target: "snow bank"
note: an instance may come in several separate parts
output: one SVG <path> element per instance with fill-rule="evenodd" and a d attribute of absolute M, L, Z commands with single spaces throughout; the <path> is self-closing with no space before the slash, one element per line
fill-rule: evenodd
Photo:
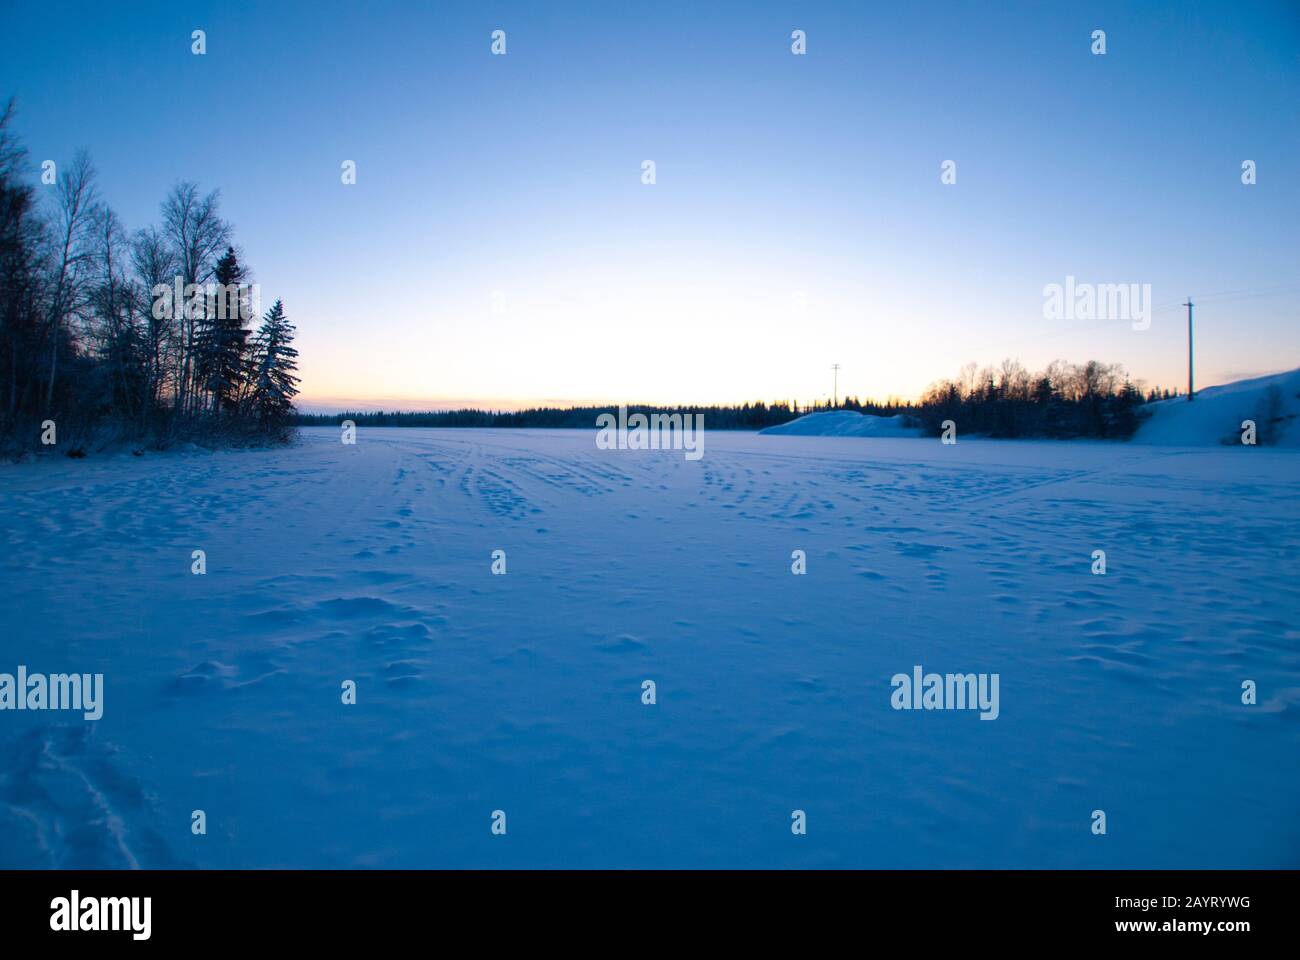
<path fill-rule="evenodd" d="M 1149 405 L 1151 416 L 1139 429 L 1131 442 L 1158 445 L 1191 446 L 1214 445 L 1226 442 L 1239 443 L 1244 419 L 1256 421 L 1259 443 L 1293 448 L 1300 447 L 1300 426 L 1296 423 L 1300 410 L 1300 369 L 1284 373 L 1235 382 L 1198 391 L 1194 402 L 1180 397 Z"/>
<path fill-rule="evenodd" d="M 912 437 L 921 435 L 921 429 L 905 426 L 903 415 L 884 417 L 859 413 L 851 410 L 839 410 L 809 414 L 785 424 L 764 429 L 760 434 L 807 436 L 885 437 Z"/>

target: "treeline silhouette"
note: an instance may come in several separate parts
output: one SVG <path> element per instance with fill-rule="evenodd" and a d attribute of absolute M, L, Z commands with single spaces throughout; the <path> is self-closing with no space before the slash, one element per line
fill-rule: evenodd
<path fill-rule="evenodd" d="M 161 204 L 161 224 L 130 233 L 99 195 L 94 167 L 84 150 L 59 171 L 48 161 L 40 166 L 40 188 L 26 181 L 27 153 L 11 132 L 15 104 L 11 99 L 0 114 L 0 451 L 19 456 L 38 448 L 82 456 L 88 448 L 122 443 L 159 448 L 179 442 L 241 444 L 283 441 L 289 436 L 297 385 L 294 329 L 278 299 L 252 329 L 257 290 L 234 242 L 232 225 L 220 216 L 218 191 L 203 195 L 194 183 L 177 183 Z"/>
<path fill-rule="evenodd" d="M 961 433 L 1004 438 L 1044 437 L 1062 439 L 1080 438 L 1129 439 L 1140 424 L 1145 403 L 1174 396 L 1154 389 L 1145 395 L 1128 378 L 1120 366 L 1091 361 L 1079 366 L 1056 360 L 1044 371 L 1032 374 L 1015 360 L 1004 360 L 999 368 L 966 366 L 957 378 L 932 384 L 912 415 L 932 436 L 942 434 L 944 421 L 953 420 Z"/>
<path fill-rule="evenodd" d="M 490 411 L 475 409 L 415 412 L 348 412 L 337 414 L 315 414 L 299 413 L 292 419 L 295 424 L 305 426 L 338 425 L 350 420 L 359 426 L 470 428 L 558 428 L 595 429 L 597 417 L 604 413 L 619 414 L 618 404 L 563 408 L 539 407 L 516 411 Z M 803 414 L 797 407 L 785 403 L 771 404 L 759 403 L 734 406 L 679 406 L 671 407 L 636 404 L 626 406 L 628 417 L 635 413 L 703 413 L 705 429 L 753 430 L 788 422 Z"/>
<path fill-rule="evenodd" d="M 1142 404 L 1175 395 L 1155 389 L 1143 395 L 1118 366 L 1093 361 L 1077 366 L 1058 360 L 1041 373 L 1030 373 L 1016 361 L 1007 360 L 998 369 L 968 365 L 956 379 L 934 383 L 917 404 L 891 400 L 883 403 L 851 397 L 835 402 L 831 398 L 801 407 L 793 401 L 704 406 L 627 405 L 627 413 L 703 413 L 705 429 L 756 430 L 789 422 L 803 415 L 839 409 L 886 417 L 902 414 L 907 424 L 941 435 L 944 421 L 953 420 L 963 435 L 976 434 L 1002 438 L 1051 437 L 1065 439 L 1077 437 L 1128 439 L 1139 424 Z M 340 425 L 346 421 L 365 426 L 468 428 L 556 428 L 593 429 L 600 414 L 618 414 L 618 405 L 596 405 L 563 408 L 538 407 L 515 411 L 482 410 L 345 412 L 336 414 L 297 414 L 292 422 L 304 426 Z"/>

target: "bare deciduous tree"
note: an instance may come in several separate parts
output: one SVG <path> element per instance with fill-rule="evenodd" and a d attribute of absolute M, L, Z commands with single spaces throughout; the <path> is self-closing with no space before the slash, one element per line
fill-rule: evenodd
<path fill-rule="evenodd" d="M 93 256 L 93 227 L 99 208 L 95 185 L 95 170 L 85 150 L 77 152 L 72 162 L 60 174 L 57 183 L 56 201 L 57 205 L 56 228 L 49 256 L 51 296 L 45 334 L 49 342 L 49 367 L 45 403 L 47 410 L 52 410 L 59 353 L 70 317 L 81 307 L 89 274 L 88 262 Z"/>
<path fill-rule="evenodd" d="M 177 270 L 183 285 L 204 284 L 211 278 L 217 256 L 231 241 L 232 227 L 219 216 L 219 190 L 200 197 L 196 183 L 183 182 L 176 185 L 162 204 L 163 230 L 169 241 Z M 201 399 L 195 379 L 197 334 L 205 318 L 202 307 L 187 303 L 177 311 L 179 368 L 175 394 L 175 407 L 181 413 L 193 413 L 199 409 Z"/>

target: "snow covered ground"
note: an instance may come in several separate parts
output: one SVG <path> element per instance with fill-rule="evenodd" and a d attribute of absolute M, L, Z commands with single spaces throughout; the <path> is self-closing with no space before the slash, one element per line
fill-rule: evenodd
<path fill-rule="evenodd" d="M 873 438 L 863 440 L 709 432 L 702 461 L 671 451 L 597 451 L 593 431 L 362 430 L 351 447 L 333 429 L 305 430 L 300 445 L 280 451 L 157 456 L 0 466 L 0 670 L 103 672 L 103 719 L 45 711 L 0 711 L 0 866 L 860 866 L 1219 867 L 1300 866 L 1300 453 L 1272 449 Z M 998 719 L 967 710 L 893 710 L 891 676 L 923 670 L 999 675 Z M 191 575 L 193 550 L 206 550 L 207 575 Z M 1242 705 L 1242 681 L 1256 681 L 1258 704 Z M 806 811 L 807 836 L 791 833 L 793 810 Z M 806 551 L 807 575 L 791 574 L 793 550 Z M 341 703 L 342 681 L 357 682 L 357 704 Z M 506 811 L 507 834 L 492 835 L 492 811 Z M 1090 573 L 1096 549 L 1107 552 L 1107 575 Z M 507 551 L 507 575 L 491 574 L 496 549 Z M 1093 835 L 1093 810 L 1105 810 L 1107 834 Z M 641 703 L 645 679 L 657 682 L 657 703 Z M 206 812 L 207 835 L 190 832 L 196 809 Z"/>

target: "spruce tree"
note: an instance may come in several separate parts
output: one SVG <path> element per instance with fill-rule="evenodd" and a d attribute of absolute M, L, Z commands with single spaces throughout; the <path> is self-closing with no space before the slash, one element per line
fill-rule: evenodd
<path fill-rule="evenodd" d="M 276 429 L 284 426 L 293 412 L 293 398 L 297 395 L 299 379 L 295 375 L 298 352 L 293 346 L 295 329 L 285 316 L 282 300 L 277 300 L 265 316 L 253 344 L 251 369 L 252 375 L 251 403 L 259 424 L 266 429 Z"/>
<path fill-rule="evenodd" d="M 214 267 L 213 279 L 219 286 L 216 303 L 203 324 L 197 350 L 197 361 L 202 385 L 211 397 L 214 410 L 233 415 L 239 407 L 249 345 L 248 340 L 251 331 L 244 326 L 248 300 L 243 286 L 248 276 L 248 270 L 239 260 L 234 248 L 229 246 Z M 227 294 L 235 290 L 233 298 Z"/>

